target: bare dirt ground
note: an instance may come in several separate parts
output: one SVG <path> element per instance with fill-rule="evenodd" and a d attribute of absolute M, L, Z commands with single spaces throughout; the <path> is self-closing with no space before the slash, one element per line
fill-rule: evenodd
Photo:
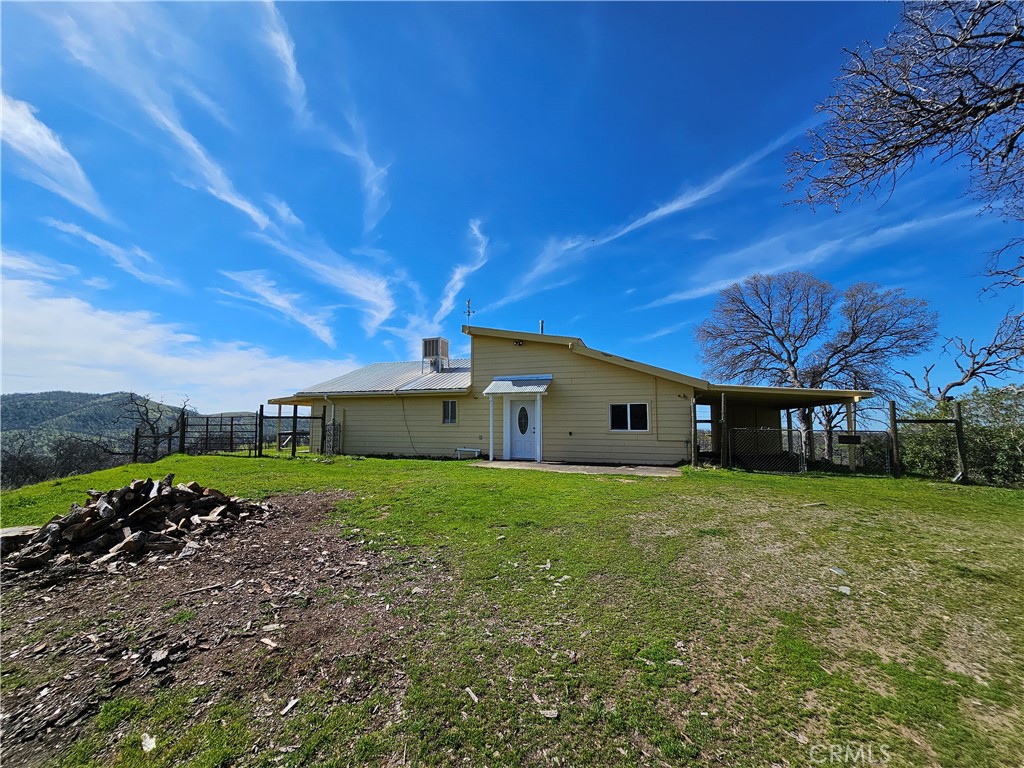
<path fill-rule="evenodd" d="M 395 658 L 397 640 L 415 628 L 416 601 L 441 579 L 436 564 L 418 560 L 396 562 L 364 548 L 366 533 L 327 525 L 327 516 L 349 492 L 337 491 L 271 499 L 274 514 L 264 525 L 246 524 L 206 539 L 199 554 L 185 560 L 169 555 L 118 563 L 107 570 L 82 571 L 56 581 L 44 570 L 4 584 L 0 662 L 4 693 L 0 713 L 3 765 L 39 765 L 76 740 L 107 700 L 126 697 L 144 699 L 164 689 L 206 687 L 216 693 L 210 701 L 196 703 L 193 717 L 200 718 L 216 698 L 241 703 L 266 725 L 258 750 L 288 750 L 280 742 L 284 718 L 302 709 L 302 695 L 313 691 L 336 702 L 356 702 L 373 692 L 390 691 L 397 708 L 406 688 L 402 658 Z M 380 711 L 381 725 L 395 713 Z"/>

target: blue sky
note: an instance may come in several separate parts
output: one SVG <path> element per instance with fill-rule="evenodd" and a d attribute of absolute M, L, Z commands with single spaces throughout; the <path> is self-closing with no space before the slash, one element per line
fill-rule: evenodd
<path fill-rule="evenodd" d="M 187 396 L 199 410 L 245 409 L 365 363 L 416 358 L 421 336 L 447 335 L 456 353 L 469 350 L 460 330 L 468 297 L 477 311 L 472 324 L 533 331 L 542 318 L 549 333 L 581 336 L 589 345 L 687 373 L 702 372 L 691 330 L 710 310 L 717 290 L 754 272 L 804 268 L 842 287 L 862 279 L 905 288 L 940 311 L 942 332 L 983 338 L 1020 294 L 979 300 L 985 254 L 1017 231 L 964 198 L 965 174 L 953 164 L 923 164 L 905 177 L 890 198 L 852 205 L 840 214 L 786 205 L 784 154 L 800 141 L 845 58 L 841 48 L 884 39 L 900 12 L 894 3 L 420 4 L 4 4 L 2 8 L 3 155 L 2 159 L 3 391 L 132 389 L 171 401 Z"/>

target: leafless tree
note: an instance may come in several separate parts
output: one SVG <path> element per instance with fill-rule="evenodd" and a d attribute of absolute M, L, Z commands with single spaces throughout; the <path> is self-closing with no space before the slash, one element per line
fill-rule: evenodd
<path fill-rule="evenodd" d="M 43 481 L 50 476 L 50 467 L 46 456 L 40 452 L 30 439 L 23 433 L 7 433 L 2 438 L 2 447 L 0 447 L 0 479 L 4 488 L 16 488 L 24 485 Z"/>
<path fill-rule="evenodd" d="M 727 381 L 804 388 L 835 387 L 851 389 L 899 390 L 901 385 L 892 372 L 893 361 L 916 354 L 934 339 L 937 319 L 924 300 L 906 296 L 902 289 L 883 289 L 872 283 L 857 283 L 841 292 L 828 283 L 802 271 L 771 275 L 755 275 L 722 290 L 709 318 L 696 327 L 695 336 L 704 358 L 706 375 Z M 801 430 L 806 433 L 813 417 L 808 409 L 797 412 Z"/>
<path fill-rule="evenodd" d="M 133 429 L 137 428 L 142 439 L 140 443 L 140 457 L 150 461 L 155 461 L 159 458 L 161 441 L 165 437 L 167 430 L 176 419 L 180 419 L 188 404 L 188 398 L 184 399 L 180 411 L 176 411 L 164 404 L 151 399 L 149 395 L 142 395 L 132 392 L 127 392 L 121 405 L 122 414 L 117 421 Z"/>
<path fill-rule="evenodd" d="M 987 388 L 992 380 L 1001 380 L 1014 373 L 1024 373 L 1024 315 L 1011 310 L 1004 316 L 990 342 L 976 347 L 975 339 L 966 340 L 960 337 L 947 338 L 942 353 L 951 355 L 960 375 L 956 378 L 939 384 L 932 384 L 932 375 L 936 364 L 927 365 L 919 377 L 905 370 L 901 372 L 909 381 L 914 391 L 935 402 L 942 402 L 951 399 L 949 392 L 973 382 Z"/>
<path fill-rule="evenodd" d="M 932 0 L 905 3 L 899 26 L 879 49 L 846 50 L 850 57 L 835 83 L 835 92 L 817 107 L 827 119 L 808 134 L 810 143 L 789 155 L 789 190 L 801 189 L 803 203 L 839 208 L 844 201 L 887 192 L 923 157 L 962 161 L 970 171 L 970 191 L 1008 221 L 1024 221 L 1024 4 L 1017 2 L 963 2 L 959 0 Z M 1024 237 L 1016 236 L 995 254 L 988 272 L 1000 286 L 1024 286 Z"/>

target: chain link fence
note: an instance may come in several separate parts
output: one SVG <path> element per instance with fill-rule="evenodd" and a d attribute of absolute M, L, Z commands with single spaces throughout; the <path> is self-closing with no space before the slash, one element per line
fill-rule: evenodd
<path fill-rule="evenodd" d="M 846 431 L 814 432 L 812 440 L 805 440 L 800 430 L 736 428 L 729 430 L 728 445 L 729 465 L 733 468 L 756 472 L 795 473 L 811 471 L 838 474 L 861 474 L 886 476 L 892 473 L 890 435 L 885 431 Z"/>

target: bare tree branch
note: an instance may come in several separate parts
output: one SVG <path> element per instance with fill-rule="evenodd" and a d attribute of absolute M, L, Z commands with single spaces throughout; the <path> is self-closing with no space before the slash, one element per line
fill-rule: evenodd
<path fill-rule="evenodd" d="M 990 342 L 976 347 L 975 339 L 966 340 L 961 337 L 947 337 L 942 353 L 951 355 L 960 376 L 943 384 L 933 384 L 931 380 L 935 364 L 926 366 L 919 378 L 905 369 L 901 372 L 910 382 L 912 388 L 929 400 L 941 402 L 951 399 L 949 393 L 953 390 L 971 383 L 978 383 L 984 388 L 988 387 L 992 380 L 1000 380 L 1014 373 L 1024 373 L 1024 313 L 1017 313 L 1011 309 L 1000 322 Z"/>
<path fill-rule="evenodd" d="M 800 202 L 839 209 L 844 202 L 890 193 L 901 177 L 923 158 L 961 161 L 970 171 L 970 192 L 1007 221 L 1024 221 L 1024 55 L 1024 5 L 1018 2 L 963 2 L 959 0 L 932 0 L 905 3 L 900 24 L 880 48 L 847 51 L 850 57 L 836 81 L 834 92 L 817 109 L 827 117 L 822 125 L 808 133 L 809 146 L 793 151 L 788 157 L 789 191 L 802 191 Z M 1024 281 L 1024 258 L 1020 254 L 1024 238 L 1017 237 L 995 255 L 987 273 L 1000 285 L 1020 286 Z M 1001 262 L 1008 249 L 1017 253 L 1007 266 Z"/>

